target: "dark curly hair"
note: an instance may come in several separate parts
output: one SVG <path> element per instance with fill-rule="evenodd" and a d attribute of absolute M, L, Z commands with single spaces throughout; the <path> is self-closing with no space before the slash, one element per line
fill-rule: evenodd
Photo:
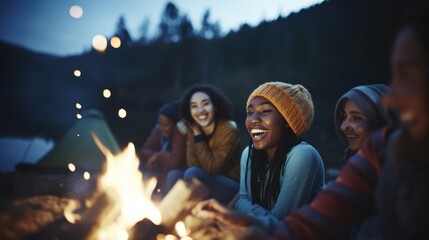
<path fill-rule="evenodd" d="M 230 120 L 233 118 L 232 111 L 232 105 L 230 101 L 224 94 L 221 89 L 207 84 L 197 84 L 192 86 L 186 91 L 181 100 L 180 113 L 181 118 L 185 119 L 188 123 L 195 123 L 195 122 L 191 115 L 190 110 L 190 100 L 194 93 L 199 92 L 204 92 L 209 96 L 214 108 L 214 119 L 216 123 L 220 120 Z"/>

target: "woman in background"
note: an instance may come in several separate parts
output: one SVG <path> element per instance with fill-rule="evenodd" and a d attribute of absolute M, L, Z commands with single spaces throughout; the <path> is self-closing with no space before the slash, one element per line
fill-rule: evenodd
<path fill-rule="evenodd" d="M 338 99 L 335 109 L 335 128 L 337 135 L 341 142 L 347 146 L 344 157 L 340 160 L 340 167 L 342 168 L 350 157 L 355 154 L 366 139 L 377 130 L 389 124 L 391 124 L 394 118 L 393 114 L 383 104 L 381 100 L 387 93 L 389 89 L 385 84 L 374 84 L 372 85 L 365 85 L 354 87 Z"/>
<path fill-rule="evenodd" d="M 184 172 L 180 170 L 171 171 L 168 175 L 167 181 L 170 189 L 173 186 L 177 179 L 182 178 L 186 180 L 196 178 L 203 182 L 208 188 L 210 192 L 210 197 L 214 198 L 224 203 L 228 203 L 235 196 L 238 191 L 239 167 L 239 160 L 242 149 L 239 135 L 239 131 L 236 124 L 232 119 L 232 109 L 231 104 L 228 99 L 224 96 L 221 90 L 210 85 L 194 85 L 185 93 L 182 99 L 181 110 L 181 115 L 187 126 L 187 138 L 186 143 L 187 147 L 186 162 L 188 169 Z"/>
<path fill-rule="evenodd" d="M 348 159 L 358 151 L 361 146 L 375 131 L 392 123 L 394 118 L 393 114 L 387 108 L 382 102 L 382 98 L 386 95 L 389 89 L 385 84 L 373 84 L 354 87 L 339 98 L 336 105 L 335 112 L 335 127 L 338 137 L 347 147 L 345 151 L 345 156 L 341 159 L 340 164 L 341 169 L 345 165 Z M 377 239 L 381 238 L 378 221 L 375 214 L 365 220 L 354 228 L 349 239 Z"/>

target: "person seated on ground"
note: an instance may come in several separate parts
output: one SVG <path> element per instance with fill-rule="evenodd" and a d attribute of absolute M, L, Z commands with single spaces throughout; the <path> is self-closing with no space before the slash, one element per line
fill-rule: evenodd
<path fill-rule="evenodd" d="M 223 223 L 227 223 L 229 227 L 236 226 L 237 230 L 233 231 L 236 239 L 268 239 L 270 234 L 276 239 L 346 239 L 354 225 L 377 211 L 377 214 L 383 239 L 427 239 L 427 218 L 429 214 L 429 94 L 429 29 L 426 25 L 429 21 L 429 7 L 426 3 L 418 6 L 397 35 L 391 57 L 391 67 L 392 79 L 389 92 L 383 101 L 386 106 L 396 111 L 400 123 L 388 126 L 374 133 L 349 160 L 341 171 L 339 176 L 317 195 L 310 205 L 302 207 L 284 219 L 274 232 L 264 232 L 252 226 L 254 221 L 246 215 L 226 208 L 214 200 L 203 201 L 194 209 L 194 213 L 201 217 L 213 218 Z"/>
<path fill-rule="evenodd" d="M 357 153 L 358 150 L 365 140 L 377 130 L 390 124 L 392 124 L 395 118 L 394 114 L 382 103 L 382 98 L 388 93 L 389 87 L 383 84 L 373 84 L 371 85 L 363 85 L 352 88 L 338 99 L 335 109 L 335 130 L 340 141 L 347 146 L 344 156 L 340 162 L 340 168 L 342 168 L 350 157 Z"/>
<path fill-rule="evenodd" d="M 247 116 L 245 123 L 251 141 L 248 147 L 243 151 L 241 159 L 241 171 L 239 196 L 234 208 L 238 211 L 249 214 L 257 219 L 263 228 L 269 228 L 274 226 L 283 218 L 299 207 L 310 202 L 314 197 L 325 185 L 325 174 L 323 161 L 317 150 L 311 145 L 299 138 L 311 125 L 314 113 L 313 103 L 309 92 L 301 84 L 294 85 L 282 82 L 268 82 L 261 85 L 250 94 L 246 106 Z"/>
<path fill-rule="evenodd" d="M 373 84 L 371 85 L 365 85 L 354 87 L 339 98 L 335 108 L 335 128 L 337 135 L 341 142 L 347 146 L 344 157 L 340 160 L 340 168 L 342 168 L 350 157 L 357 153 L 362 144 L 377 130 L 390 124 L 392 124 L 395 118 L 392 112 L 382 103 L 382 99 L 387 93 L 389 89 L 385 84 Z M 381 238 L 377 219 L 375 214 L 365 220 L 354 228 L 349 239 L 372 239 Z"/>
<path fill-rule="evenodd" d="M 187 146 L 186 161 L 188 169 L 185 172 L 181 170 L 174 170 L 169 173 L 167 179 L 167 185 L 171 188 L 178 179 L 182 178 L 188 180 L 195 177 L 207 186 L 210 191 L 210 196 L 226 204 L 237 194 L 239 186 L 238 182 L 239 176 L 239 162 L 242 149 L 239 135 L 239 131 L 236 124 L 232 119 L 232 105 L 224 95 L 221 90 L 210 85 L 194 85 L 187 90 L 183 97 L 181 107 L 181 117 L 186 122 L 187 128 Z"/>
<path fill-rule="evenodd" d="M 163 191 L 164 182 L 168 172 L 173 169 L 182 169 L 185 167 L 186 147 L 186 136 L 180 131 L 176 125 L 180 121 L 179 112 L 180 101 L 174 101 L 176 102 L 165 103 L 160 109 L 158 113 L 158 122 L 152 130 L 149 136 L 146 140 L 143 146 L 138 153 L 140 161 L 140 169 L 142 171 L 145 178 L 155 176 L 157 179 L 159 184 L 160 190 Z"/>

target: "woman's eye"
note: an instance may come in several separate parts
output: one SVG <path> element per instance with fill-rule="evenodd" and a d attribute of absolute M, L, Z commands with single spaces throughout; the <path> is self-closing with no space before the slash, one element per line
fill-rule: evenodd
<path fill-rule="evenodd" d="M 251 116 L 253 113 L 253 111 L 247 111 L 247 116 Z"/>
<path fill-rule="evenodd" d="M 272 112 L 272 109 L 263 109 L 261 112 L 262 114 L 266 114 Z"/>
<path fill-rule="evenodd" d="M 359 117 L 352 117 L 352 121 L 357 122 L 359 122 L 363 120 L 363 118 Z"/>

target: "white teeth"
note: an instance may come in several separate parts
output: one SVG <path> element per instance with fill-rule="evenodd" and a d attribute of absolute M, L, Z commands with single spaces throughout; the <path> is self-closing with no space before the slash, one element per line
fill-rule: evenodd
<path fill-rule="evenodd" d="M 401 122 L 406 123 L 411 122 L 413 118 L 413 114 L 410 112 L 405 112 L 407 113 L 402 113 L 400 114 L 400 118 Z"/>
<path fill-rule="evenodd" d="M 202 115 L 197 117 L 199 118 L 197 119 L 204 120 L 208 117 L 206 115 Z"/>
<path fill-rule="evenodd" d="M 258 129 L 251 129 L 251 133 L 254 134 L 263 133 L 268 132 L 268 130 Z"/>

